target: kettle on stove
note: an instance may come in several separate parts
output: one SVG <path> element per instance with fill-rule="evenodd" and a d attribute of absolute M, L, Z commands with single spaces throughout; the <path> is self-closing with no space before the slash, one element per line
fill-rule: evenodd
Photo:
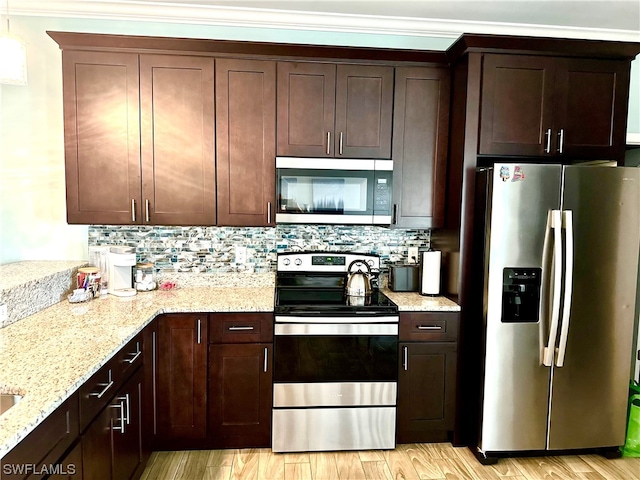
<path fill-rule="evenodd" d="M 345 294 L 349 297 L 366 297 L 371 295 L 372 288 L 371 283 L 371 269 L 367 262 L 363 260 L 353 260 L 347 269 L 348 278 L 347 278 Z M 366 268 L 366 272 L 362 270 L 362 266 Z M 356 266 L 355 272 L 351 270 Z"/>

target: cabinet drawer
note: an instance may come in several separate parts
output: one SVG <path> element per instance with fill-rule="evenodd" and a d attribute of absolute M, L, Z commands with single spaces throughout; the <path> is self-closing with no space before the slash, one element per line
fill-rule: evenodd
<path fill-rule="evenodd" d="M 45 419 L 38 427 L 25 438 L 2 459 L 3 470 L 2 479 L 20 479 L 27 478 L 32 471 L 12 474 L 12 468 L 28 465 L 32 466 L 38 471 L 42 471 L 42 465 L 56 464 L 63 454 L 69 448 L 79 435 L 78 418 L 78 396 L 76 392 Z"/>
<path fill-rule="evenodd" d="M 246 343 L 269 342 L 273 341 L 273 313 L 231 313 L 229 314 L 211 314 L 209 318 L 210 339 L 210 343 Z"/>
<path fill-rule="evenodd" d="M 142 332 L 130 341 L 118 352 L 96 373 L 80 387 L 80 430 L 83 431 L 93 419 L 111 399 L 117 390 L 128 376 L 134 372 L 138 366 L 142 364 Z"/>
<path fill-rule="evenodd" d="M 458 334 L 459 313 L 455 312 L 440 313 L 430 312 L 415 312 L 413 313 L 400 313 L 400 320 L 399 337 L 400 341 L 456 341 Z"/>

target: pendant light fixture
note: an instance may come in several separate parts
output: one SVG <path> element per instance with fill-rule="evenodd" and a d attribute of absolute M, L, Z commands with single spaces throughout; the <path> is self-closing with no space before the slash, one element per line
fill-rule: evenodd
<path fill-rule="evenodd" d="M 0 36 L 0 84 L 23 85 L 27 85 L 27 71 L 26 44 L 20 37 L 11 34 L 10 30 L 9 11 L 9 0 L 7 0 L 6 9 L 6 30 Z"/>

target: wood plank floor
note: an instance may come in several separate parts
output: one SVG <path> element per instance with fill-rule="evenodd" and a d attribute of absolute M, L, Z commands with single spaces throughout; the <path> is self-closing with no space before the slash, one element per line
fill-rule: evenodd
<path fill-rule="evenodd" d="M 467 448 L 454 448 L 450 443 L 435 444 L 413 444 L 399 445 L 394 451 L 370 451 L 291 454 L 275 454 L 269 449 L 212 450 L 194 451 L 153 452 L 141 480 L 363 480 L 554 480 L 640 480 L 640 458 L 627 458 L 608 460 L 596 455 L 532 457 L 500 460 L 496 466 L 481 466 Z"/>

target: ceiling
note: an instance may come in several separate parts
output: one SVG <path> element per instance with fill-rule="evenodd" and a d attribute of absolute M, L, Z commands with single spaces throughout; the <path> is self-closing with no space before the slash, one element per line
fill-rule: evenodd
<path fill-rule="evenodd" d="M 568 0 L 298 0 L 46 0 L 9 0 L 12 15 L 26 15 L 88 18 L 245 26 L 271 28 L 288 28 L 348 32 L 455 37 L 462 33 L 485 33 L 557 36 L 611 40 L 640 41 L 640 0 L 608 0 L 590 1 Z M 7 0 L 0 0 L 2 7 Z"/>

